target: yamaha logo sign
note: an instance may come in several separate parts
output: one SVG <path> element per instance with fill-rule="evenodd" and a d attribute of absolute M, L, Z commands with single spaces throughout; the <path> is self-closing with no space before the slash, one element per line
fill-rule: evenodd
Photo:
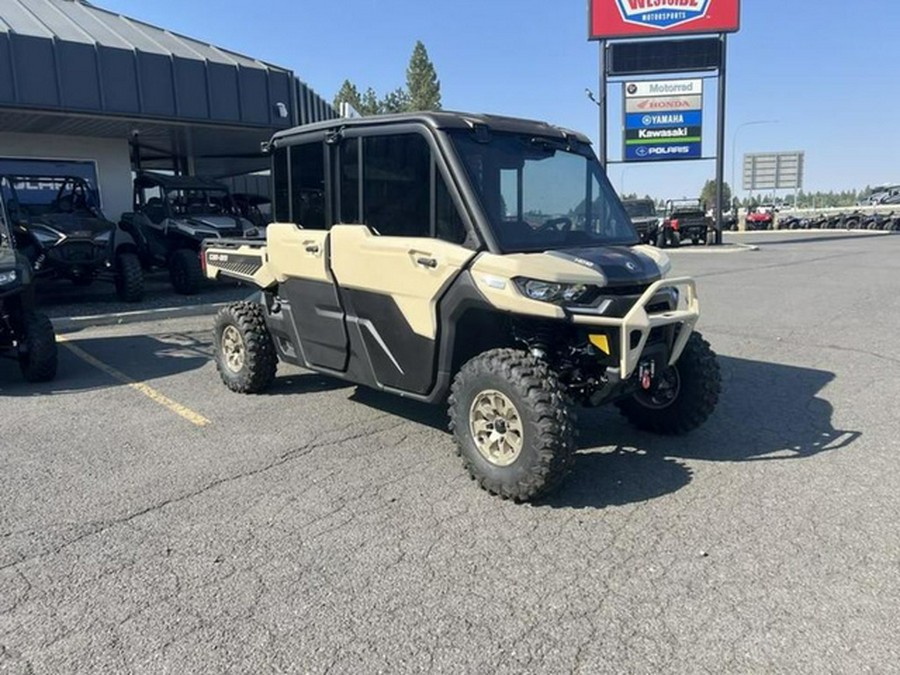
<path fill-rule="evenodd" d="M 624 22 L 664 30 L 691 22 L 706 16 L 711 0 L 616 0 Z"/>

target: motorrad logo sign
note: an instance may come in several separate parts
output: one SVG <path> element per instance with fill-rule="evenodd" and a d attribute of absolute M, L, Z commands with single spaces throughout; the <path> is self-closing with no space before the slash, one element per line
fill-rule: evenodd
<path fill-rule="evenodd" d="M 648 37 L 697 33 L 721 33 L 738 32 L 740 25 L 740 0 L 590 0 L 590 39 Z"/>

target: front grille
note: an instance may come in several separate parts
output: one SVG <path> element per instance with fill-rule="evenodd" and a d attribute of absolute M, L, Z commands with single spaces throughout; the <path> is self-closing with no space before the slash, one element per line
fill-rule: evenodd
<path fill-rule="evenodd" d="M 69 263 L 90 263 L 99 257 L 98 252 L 94 245 L 89 242 L 73 242 L 57 247 L 58 258 L 64 262 Z"/>

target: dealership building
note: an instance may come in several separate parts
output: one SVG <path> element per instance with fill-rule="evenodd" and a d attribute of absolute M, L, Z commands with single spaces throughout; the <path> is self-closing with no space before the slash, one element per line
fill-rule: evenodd
<path fill-rule="evenodd" d="M 224 178 L 245 176 L 266 169 L 269 163 L 259 146 L 275 132 L 290 127 L 337 117 L 335 110 L 289 70 L 108 11 L 83 0 L 1 0 L 0 5 L 0 174 L 35 175 L 78 175 L 89 179 L 98 189 L 104 212 L 113 220 L 130 208 L 133 170 L 151 169 Z"/>

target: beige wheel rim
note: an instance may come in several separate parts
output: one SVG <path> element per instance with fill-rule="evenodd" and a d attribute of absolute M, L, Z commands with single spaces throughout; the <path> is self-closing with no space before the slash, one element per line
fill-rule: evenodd
<path fill-rule="evenodd" d="M 229 325 L 223 330 L 222 337 L 222 351 L 226 367 L 231 371 L 235 373 L 240 372 L 244 365 L 245 361 L 245 347 L 244 342 L 240 333 L 236 327 Z"/>
<path fill-rule="evenodd" d="M 471 433 L 476 446 L 481 455 L 493 465 L 503 467 L 513 464 L 521 454 L 524 436 L 523 423 L 518 411 L 510 399 L 504 394 L 495 390 L 485 390 L 476 395 L 471 406 L 469 416 Z"/>

